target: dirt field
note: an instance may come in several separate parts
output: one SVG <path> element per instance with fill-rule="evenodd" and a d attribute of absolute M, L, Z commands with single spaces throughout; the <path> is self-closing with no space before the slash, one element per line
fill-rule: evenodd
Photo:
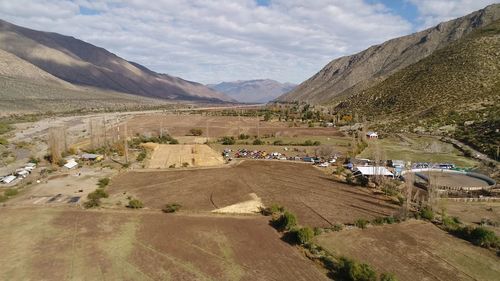
<path fill-rule="evenodd" d="M 193 128 L 198 128 L 203 130 L 203 136 L 207 137 L 207 125 L 209 138 L 228 136 L 236 136 L 242 133 L 248 134 L 253 136 L 259 133 L 261 137 L 267 135 L 286 136 L 290 137 L 307 135 L 312 136 L 343 136 L 336 128 L 318 128 L 296 127 L 291 128 L 288 123 L 275 121 L 267 122 L 261 121 L 258 126 L 258 119 L 255 117 L 246 117 L 220 116 L 216 117 L 197 115 L 150 114 L 135 116 L 128 121 L 128 131 L 131 136 L 138 134 L 159 134 L 161 127 L 166 132 L 173 136 L 184 136 L 189 134 L 189 130 Z"/>
<path fill-rule="evenodd" d="M 317 169 L 308 164 L 273 161 L 255 161 L 247 160 L 238 165 L 221 168 L 198 169 L 177 171 L 145 172 L 138 171 L 126 173 L 115 178 L 109 188 L 112 198 L 119 198 L 123 200 L 129 195 L 139 198 L 148 208 L 161 208 L 168 203 L 181 203 L 183 211 L 198 212 L 207 212 L 238 203 L 254 199 L 250 194 L 255 193 L 266 206 L 275 203 L 283 205 L 297 215 L 300 222 L 305 225 L 316 226 L 329 226 L 336 222 L 351 223 L 359 218 L 371 219 L 375 217 L 386 216 L 394 213 L 398 210 L 398 206 L 388 203 L 384 198 L 372 195 L 368 189 L 341 184 L 334 181 Z"/>
<path fill-rule="evenodd" d="M 438 205 L 439 210 L 444 209 L 446 214 L 450 216 L 455 216 L 465 223 L 470 224 L 479 224 L 482 219 L 488 219 L 494 222 L 498 225 L 497 227 L 489 226 L 486 227 L 496 232 L 500 237 L 500 202 L 455 202 L 451 200 L 441 199 Z"/>
<path fill-rule="evenodd" d="M 48 208 L 36 208 L 12 209 L 4 208 L 0 213 L 2 224 L 0 231 L 0 280 L 328 280 L 323 272 L 294 248 L 280 240 L 278 233 L 267 224 L 267 217 L 238 217 L 216 216 L 207 217 L 175 215 L 137 211 L 109 212 Z"/>
<path fill-rule="evenodd" d="M 85 167 L 69 171 L 58 174 L 54 174 L 42 179 L 40 183 L 33 182 L 31 185 L 25 187 L 20 194 L 11 199 L 6 203 L 9 205 L 22 206 L 43 206 L 41 205 L 51 206 L 80 203 L 85 199 L 88 194 L 97 188 L 98 179 L 111 176 L 117 171 L 106 168 L 93 168 Z"/>
<path fill-rule="evenodd" d="M 373 266 L 380 272 L 393 272 L 399 280 L 497 280 L 500 275 L 500 267 L 499 258 L 491 251 L 472 245 L 466 241 L 455 238 L 431 224 L 421 221 L 411 221 L 400 224 L 380 226 L 362 230 L 350 230 L 325 234 L 316 238 L 318 243 L 335 254 L 347 256 L 368 263 Z"/>
<path fill-rule="evenodd" d="M 207 145 L 199 144 L 188 145 L 188 144 L 171 145 L 165 144 L 148 143 L 143 145 L 152 151 L 150 159 L 147 160 L 146 165 L 147 168 L 159 168 L 163 169 L 171 167 L 173 164 L 176 167 L 182 167 L 185 162 L 191 167 L 217 166 L 225 163 L 222 155 Z"/>

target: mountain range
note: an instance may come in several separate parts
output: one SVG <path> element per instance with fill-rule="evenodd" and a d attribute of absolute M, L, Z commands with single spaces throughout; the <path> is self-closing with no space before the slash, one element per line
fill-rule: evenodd
<path fill-rule="evenodd" d="M 22 27 L 0 20 L 0 47 L 2 57 L 9 58 L 11 67 L 1 70 L 2 77 L 16 78 L 28 83 L 33 82 L 30 77 L 36 77 L 35 81 L 52 86 L 67 88 L 74 90 L 78 87 L 87 87 L 117 93 L 124 93 L 142 97 L 176 101 L 225 102 L 230 102 L 234 100 L 199 83 L 189 81 L 168 75 L 155 72 L 139 64 L 128 61 L 104 49 L 75 38 L 55 33 L 38 31 Z M 7 94 L 8 89 L 2 89 L 3 94 Z M 24 78 L 30 78 L 27 82 Z"/>
<path fill-rule="evenodd" d="M 356 54 L 339 58 L 330 62 L 320 71 L 310 78 L 299 85 L 292 91 L 279 97 L 276 101 L 285 102 L 299 101 L 314 104 L 331 103 L 343 98 L 359 93 L 383 81 L 393 74 L 431 55 L 436 51 L 449 45 L 477 29 L 492 23 L 500 18 L 500 4 L 495 4 L 460 18 L 446 22 L 420 32 L 390 40 L 379 45 L 376 45 Z"/>
<path fill-rule="evenodd" d="M 251 103 L 266 103 L 294 89 L 297 85 L 290 83 L 281 83 L 277 81 L 269 79 L 259 79 L 255 80 L 246 80 L 244 81 L 240 80 L 232 82 L 224 82 L 217 84 L 209 84 L 207 86 L 219 92 L 223 93 L 240 102 Z"/>

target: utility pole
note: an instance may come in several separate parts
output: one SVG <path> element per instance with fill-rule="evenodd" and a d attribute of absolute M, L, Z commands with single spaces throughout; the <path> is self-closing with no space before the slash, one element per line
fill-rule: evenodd
<path fill-rule="evenodd" d="M 260 139 L 260 118 L 257 114 L 257 138 Z"/>
<path fill-rule="evenodd" d="M 124 151 L 125 159 L 127 164 L 129 163 L 128 150 L 128 149 L 127 132 L 127 122 L 125 122 L 124 125 Z"/>

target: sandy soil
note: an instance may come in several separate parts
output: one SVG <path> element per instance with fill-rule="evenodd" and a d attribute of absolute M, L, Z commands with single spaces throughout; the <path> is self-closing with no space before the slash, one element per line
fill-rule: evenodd
<path fill-rule="evenodd" d="M 0 214 L 0 220 L 5 227 L 0 228 L 0 280 L 7 280 L 328 280 L 325 274 L 314 264 L 294 248 L 280 240 L 278 233 L 268 225 L 267 218 L 261 217 L 195 216 L 171 215 L 158 212 L 130 211 L 112 212 L 73 210 L 66 208 L 36 208 L 12 209 L 4 208 Z"/>
<path fill-rule="evenodd" d="M 433 181 L 436 185 L 440 186 L 461 187 L 477 187 L 488 186 L 487 182 L 483 180 L 465 175 L 459 174 L 443 173 L 439 172 L 425 173 L 424 171 L 424 175 L 428 176 L 431 182 Z"/>
<path fill-rule="evenodd" d="M 382 197 L 375 196 L 366 188 L 355 187 L 340 183 L 334 181 L 322 172 L 308 164 L 286 162 L 282 161 L 258 161 L 246 160 L 240 164 L 223 168 L 214 168 L 149 172 L 134 171 L 123 174 L 113 180 L 109 190 L 111 197 L 132 196 L 136 197 L 143 201 L 146 207 L 159 209 L 168 203 L 179 203 L 183 206 L 182 210 L 188 212 L 209 212 L 223 207 L 254 199 L 249 194 L 254 193 L 261 198 L 263 203 L 267 206 L 274 203 L 281 204 L 297 215 L 299 220 L 303 225 L 318 226 L 330 226 L 337 222 L 351 223 L 360 218 L 372 219 L 376 217 L 389 215 L 397 212 L 398 206 L 391 204 Z"/>
<path fill-rule="evenodd" d="M 152 150 L 151 156 L 146 163 L 146 167 L 154 169 L 158 168 L 163 169 L 171 167 L 173 164 L 176 167 L 183 167 L 183 163 L 187 163 L 189 167 L 195 167 L 216 166 L 224 164 L 224 160 L 222 155 L 207 145 L 199 144 L 194 144 L 190 145 L 186 144 L 172 145 L 151 143 L 147 143 L 143 145 L 148 149 Z"/>
<path fill-rule="evenodd" d="M 259 213 L 264 206 L 261 199 L 254 193 L 249 194 L 249 196 L 253 199 L 238 203 L 228 206 L 217 209 L 212 211 L 213 213 L 217 213 L 240 214 L 252 214 Z"/>
<path fill-rule="evenodd" d="M 419 221 L 409 221 L 404 223 L 393 225 L 378 226 L 363 230 L 358 229 L 324 234 L 315 239 L 322 246 L 336 254 L 347 256 L 374 266 L 380 272 L 393 272 L 399 280 L 497 280 L 500 275 L 500 264 L 494 252 L 473 245 L 466 241 L 451 236 L 430 223 Z"/>

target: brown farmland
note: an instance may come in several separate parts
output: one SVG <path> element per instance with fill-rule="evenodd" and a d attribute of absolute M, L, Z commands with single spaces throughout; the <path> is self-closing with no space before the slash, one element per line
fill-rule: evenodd
<path fill-rule="evenodd" d="M 47 208 L 3 209 L 0 213 L 0 220 L 5 227 L 0 228 L 0 280 L 327 280 L 326 275 L 294 248 L 280 240 L 279 234 L 267 225 L 267 219 L 263 217 L 240 217 L 214 216 L 208 217 L 173 215 L 135 211 L 103 212 Z"/>
<path fill-rule="evenodd" d="M 351 186 L 333 181 L 323 173 L 308 164 L 273 161 L 257 161 L 247 160 L 238 165 L 222 168 L 200 169 L 176 171 L 147 172 L 139 171 L 126 173 L 114 179 L 109 189 L 111 197 L 129 195 L 139 198 L 148 208 L 161 208 L 167 203 L 180 203 L 184 211 L 205 212 L 252 199 L 250 193 L 255 193 L 268 206 L 273 203 L 281 204 L 297 215 L 300 223 L 304 225 L 328 227 L 337 222 L 351 223 L 360 218 L 372 219 L 376 217 L 391 215 L 398 211 L 398 207 L 388 202 L 384 198 L 373 195 L 368 189 Z"/>
<path fill-rule="evenodd" d="M 128 121 L 128 131 L 131 136 L 138 134 L 159 134 L 161 127 L 166 132 L 173 136 L 181 136 L 190 135 L 189 130 L 193 128 L 198 128 L 203 130 L 203 136 L 207 136 L 207 125 L 208 127 L 208 134 L 210 138 L 226 136 L 236 136 L 242 133 L 262 136 L 266 135 L 287 136 L 343 136 L 336 128 L 327 128 L 289 127 L 288 123 L 282 122 L 270 122 L 258 121 L 257 117 L 249 117 L 221 116 L 214 117 L 198 115 L 183 115 L 161 114 L 149 114 L 147 115 L 137 115 Z"/>
<path fill-rule="evenodd" d="M 335 254 L 349 257 L 370 264 L 380 272 L 393 272 L 399 280 L 497 280 L 500 275 L 500 264 L 497 257 L 492 251 L 475 246 L 466 241 L 454 237 L 428 222 L 412 220 L 400 224 L 379 226 L 363 230 L 359 229 L 328 233 L 315 238 L 320 245 Z"/>

